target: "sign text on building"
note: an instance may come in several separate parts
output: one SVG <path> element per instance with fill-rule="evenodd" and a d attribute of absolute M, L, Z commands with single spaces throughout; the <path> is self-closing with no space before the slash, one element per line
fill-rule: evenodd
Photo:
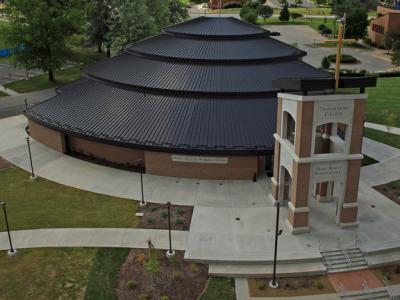
<path fill-rule="evenodd" d="M 219 157 L 201 156 L 181 155 L 172 155 L 171 157 L 172 161 L 177 162 L 196 163 L 218 164 L 228 164 L 228 158 L 226 157 Z"/>

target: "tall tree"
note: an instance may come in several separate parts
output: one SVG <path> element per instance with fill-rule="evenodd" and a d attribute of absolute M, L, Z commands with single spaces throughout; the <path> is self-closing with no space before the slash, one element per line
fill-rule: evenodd
<path fill-rule="evenodd" d="M 168 1 L 164 0 L 147 0 L 147 5 L 149 13 L 154 19 L 156 30 L 159 31 L 166 26 L 170 24 L 170 12 L 169 5 Z"/>
<path fill-rule="evenodd" d="M 170 15 L 169 20 L 171 24 L 175 24 L 176 23 L 181 22 L 189 18 L 189 14 L 187 9 L 185 5 L 179 0 L 169 0 L 169 5 Z"/>
<path fill-rule="evenodd" d="M 367 28 L 369 24 L 368 18 L 368 14 L 366 9 L 361 7 L 356 7 L 351 9 L 347 12 L 346 25 L 346 30 L 345 34 L 347 38 L 350 38 L 361 39 L 365 37 L 367 33 Z"/>
<path fill-rule="evenodd" d="M 126 44 L 133 42 L 140 40 L 156 33 L 157 30 L 154 19 L 150 14 L 147 5 L 147 0 L 137 0 L 133 1 L 129 0 L 115 0 L 113 6 L 110 29 L 107 36 L 111 41 L 112 47 L 115 51 L 121 51 Z"/>
<path fill-rule="evenodd" d="M 54 82 L 54 71 L 62 67 L 69 57 L 69 52 L 66 43 L 66 39 L 75 33 L 79 32 L 82 28 L 86 13 L 85 4 L 80 0 L 57 1 L 43 0 L 8 0 L 8 7 L 10 27 L 8 38 L 10 45 L 18 46 L 22 46 L 22 51 L 16 54 L 16 63 L 27 68 L 38 68 L 48 73 L 48 79 Z"/>
<path fill-rule="evenodd" d="M 89 16 L 88 14 L 89 23 L 88 34 L 90 38 L 91 42 L 97 46 L 98 52 L 102 52 L 102 48 L 103 44 L 108 44 L 107 34 L 109 30 L 110 25 L 111 11 L 112 7 L 111 6 L 111 0 L 90 0 L 89 5 Z"/>

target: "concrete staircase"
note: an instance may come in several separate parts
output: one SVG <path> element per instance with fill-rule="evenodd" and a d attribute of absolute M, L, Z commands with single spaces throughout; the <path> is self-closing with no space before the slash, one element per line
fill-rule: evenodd
<path fill-rule="evenodd" d="M 351 271 L 355 270 L 368 268 L 368 265 L 364 255 L 359 248 L 351 248 L 347 249 L 343 249 L 324 251 L 320 251 L 323 258 L 324 263 L 327 267 L 328 273 L 343 272 Z"/>
<path fill-rule="evenodd" d="M 395 299 L 390 296 L 386 288 L 382 287 L 383 288 L 366 289 L 358 291 L 347 292 L 343 293 L 340 294 L 340 299 L 353 300 L 359 300 L 380 299 Z"/>

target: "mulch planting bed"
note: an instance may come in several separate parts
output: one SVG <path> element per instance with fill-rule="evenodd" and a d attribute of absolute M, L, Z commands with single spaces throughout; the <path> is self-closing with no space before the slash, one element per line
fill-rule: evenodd
<path fill-rule="evenodd" d="M 8 161 L 1 157 L 0 158 L 0 169 L 5 169 L 10 167 L 11 165 Z"/>
<path fill-rule="evenodd" d="M 208 278 L 208 267 L 205 265 L 187 262 L 183 260 L 184 251 L 177 251 L 174 258 L 166 258 L 166 252 L 163 250 L 158 250 L 138 249 L 132 249 L 127 258 L 120 271 L 118 279 L 117 292 L 119 299 L 124 300 L 193 300 L 198 299 L 205 288 Z M 157 263 L 154 264 L 154 260 L 149 258 L 155 255 Z M 149 269 L 158 270 L 158 272 L 150 272 Z"/>
<path fill-rule="evenodd" d="M 167 204 L 146 203 L 148 204 L 144 207 L 139 207 L 140 212 L 144 213 L 144 217 L 140 217 L 140 222 L 137 228 L 156 229 L 168 229 L 168 221 Z M 183 206 L 171 205 L 170 209 L 171 213 L 171 230 L 189 230 L 190 225 L 193 212 L 193 207 L 189 206 Z"/>
<path fill-rule="evenodd" d="M 390 199 L 396 203 L 400 205 L 400 188 L 398 188 L 394 186 L 389 183 L 390 184 L 385 184 L 373 187 L 376 190 Z"/>
<path fill-rule="evenodd" d="M 400 264 L 393 264 L 395 265 L 386 266 L 373 269 L 372 270 L 377 277 L 383 282 L 385 276 L 386 280 L 388 280 L 390 284 L 400 284 Z"/>

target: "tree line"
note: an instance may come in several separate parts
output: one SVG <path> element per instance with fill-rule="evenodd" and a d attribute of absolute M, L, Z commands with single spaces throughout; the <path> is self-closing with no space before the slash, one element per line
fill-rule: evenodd
<path fill-rule="evenodd" d="M 7 17 L 10 21 L 5 34 L 8 44 L 23 49 L 15 54 L 15 63 L 28 69 L 38 68 L 47 73 L 50 81 L 55 81 L 54 71 L 61 68 L 71 57 L 71 51 L 68 43 L 73 36 L 84 35 L 86 39 L 85 43 L 89 46 L 96 46 L 98 52 L 106 51 L 108 57 L 113 52 L 119 52 L 128 44 L 158 33 L 164 27 L 184 20 L 189 17 L 186 7 L 178 0 L 45 0 L 8 0 L 6 6 Z"/>

